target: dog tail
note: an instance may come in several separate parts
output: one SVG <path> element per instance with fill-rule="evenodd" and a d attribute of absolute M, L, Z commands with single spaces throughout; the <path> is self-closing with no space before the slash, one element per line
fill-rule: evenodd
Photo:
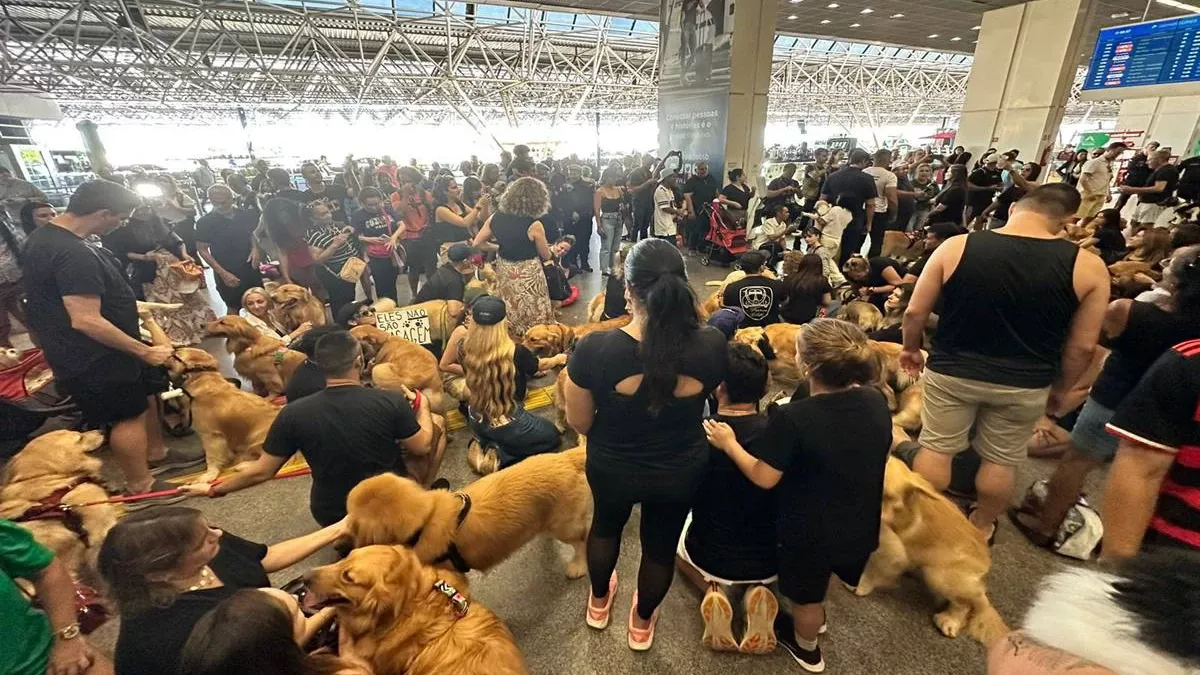
<path fill-rule="evenodd" d="M 584 470 L 586 463 L 586 437 L 580 435 L 578 441 L 579 445 L 563 452 L 565 456 L 569 457 L 580 471 Z"/>
<path fill-rule="evenodd" d="M 973 603 L 967 626 L 967 633 L 972 637 L 988 648 L 1009 633 L 1009 628 L 1005 622 L 991 603 L 986 594 L 981 594 L 978 600 Z"/>

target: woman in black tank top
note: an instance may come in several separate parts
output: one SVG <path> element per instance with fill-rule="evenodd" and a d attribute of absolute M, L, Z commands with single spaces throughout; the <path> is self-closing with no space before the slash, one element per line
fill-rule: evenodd
<path fill-rule="evenodd" d="M 490 203 L 490 195 L 486 194 L 480 197 L 475 208 L 467 207 L 462 201 L 462 190 L 452 176 L 440 176 L 436 181 L 432 192 L 436 206 L 434 215 L 435 220 L 428 234 L 431 238 L 434 248 L 439 254 L 439 262 L 441 262 L 441 249 L 445 244 L 469 241 L 477 224 L 486 218 Z"/>
<path fill-rule="evenodd" d="M 602 274 L 607 275 L 612 272 L 613 260 L 620 248 L 620 240 L 622 228 L 621 208 L 624 201 L 623 190 L 616 184 L 621 174 L 607 169 L 602 176 L 601 184 L 594 194 L 594 209 L 597 220 L 597 227 L 601 237 L 601 247 L 599 261 Z"/>

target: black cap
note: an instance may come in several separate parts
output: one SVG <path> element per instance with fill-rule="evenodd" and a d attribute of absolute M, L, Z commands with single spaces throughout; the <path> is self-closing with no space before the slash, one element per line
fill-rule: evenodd
<path fill-rule="evenodd" d="M 447 254 L 448 260 L 453 263 L 457 263 L 465 261 L 475 253 L 473 249 L 467 244 L 459 242 L 454 244 L 448 249 Z"/>
<path fill-rule="evenodd" d="M 485 326 L 495 325 L 506 318 L 506 307 L 504 302 L 499 296 L 485 295 L 477 298 L 471 307 L 472 317 L 475 323 Z"/>
<path fill-rule="evenodd" d="M 356 318 L 359 310 L 363 307 L 372 303 L 368 298 L 363 300 L 344 304 L 338 311 L 335 317 L 335 322 L 345 327 L 349 327 L 350 321 Z"/>
<path fill-rule="evenodd" d="M 740 256 L 739 261 L 739 265 L 742 270 L 748 273 L 753 273 L 759 271 L 765 265 L 766 261 L 765 256 L 757 251 L 748 251 Z"/>

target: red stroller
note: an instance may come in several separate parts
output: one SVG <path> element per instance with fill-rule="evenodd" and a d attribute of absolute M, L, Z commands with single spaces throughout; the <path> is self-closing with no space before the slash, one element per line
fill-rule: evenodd
<path fill-rule="evenodd" d="M 732 264 L 740 255 L 748 250 L 745 214 L 739 219 L 718 201 L 714 199 L 710 216 L 710 226 L 704 240 L 699 247 L 701 265 L 709 266 L 713 261 L 723 265 Z"/>

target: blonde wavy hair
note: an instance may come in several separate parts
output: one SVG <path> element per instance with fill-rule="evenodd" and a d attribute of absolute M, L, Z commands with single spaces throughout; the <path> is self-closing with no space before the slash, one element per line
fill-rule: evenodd
<path fill-rule="evenodd" d="M 473 410 L 481 414 L 493 425 L 500 424 L 502 420 L 511 414 L 517 403 L 515 396 L 515 386 L 516 370 L 514 360 L 515 344 L 509 335 L 507 320 L 502 320 L 495 325 L 487 326 L 472 322 L 462 343 L 462 363 L 469 395 L 468 403 Z"/>
<path fill-rule="evenodd" d="M 882 366 L 880 355 L 871 345 L 865 333 L 858 326 L 842 320 L 821 318 L 804 325 L 797 337 L 798 366 L 810 377 L 829 387 L 842 388 L 854 385 L 871 385 L 877 380 Z"/>
<path fill-rule="evenodd" d="M 549 193 L 545 185 L 536 178 L 527 176 L 518 179 L 508 184 L 499 201 L 499 210 L 504 213 L 531 218 L 539 218 L 548 212 L 550 205 Z"/>

